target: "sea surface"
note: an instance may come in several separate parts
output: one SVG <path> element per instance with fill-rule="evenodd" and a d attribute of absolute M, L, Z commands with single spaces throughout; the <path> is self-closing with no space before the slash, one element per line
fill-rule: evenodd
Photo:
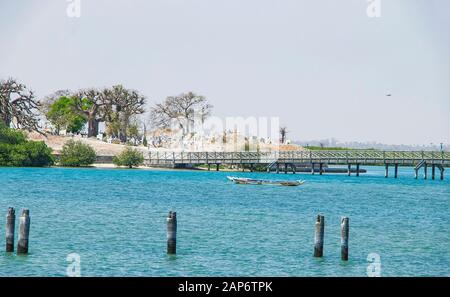
<path fill-rule="evenodd" d="M 384 178 L 384 167 L 364 167 L 369 171 L 359 177 L 342 174 L 297 174 L 208 172 L 204 171 L 36 168 L 0 168 L 0 213 L 4 214 L 0 223 L 0 276 L 63 276 L 74 271 L 74 259 L 79 256 L 80 276 L 366 276 L 368 271 L 376 271 L 382 276 L 450 276 L 450 175 L 444 181 L 419 178 L 413 179 L 413 168 L 399 168 L 399 179 Z M 9 206 L 16 207 L 16 244 L 21 208 L 29 208 L 31 220 L 29 255 L 23 256 L 4 252 L 5 240 L 5 216 Z M 304 179 L 307 183 L 298 187 L 236 185 L 226 179 L 226 175 L 276 179 Z M 166 256 L 166 217 L 170 210 L 178 211 L 177 256 Z M 325 215 L 325 233 L 324 258 L 313 258 L 314 230 L 315 217 L 319 214 Z M 349 262 L 340 261 L 340 216 L 348 216 L 350 220 Z M 373 254 L 379 255 L 380 266 L 373 266 Z"/>

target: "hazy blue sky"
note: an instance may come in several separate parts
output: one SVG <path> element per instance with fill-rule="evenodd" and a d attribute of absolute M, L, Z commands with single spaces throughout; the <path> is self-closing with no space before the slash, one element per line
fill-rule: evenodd
<path fill-rule="evenodd" d="M 191 90 L 206 96 L 215 107 L 215 114 L 221 116 L 279 116 L 281 123 L 288 126 L 291 139 L 317 139 L 334 137 L 341 141 L 373 141 L 410 144 L 450 143 L 450 0 L 381 0 L 381 18 L 369 18 L 366 13 L 367 0 L 312 0 L 308 1 L 290 0 L 81 0 L 81 18 L 69 18 L 66 13 L 68 2 L 61 0 L 0 1 L 0 78 L 14 77 L 30 86 L 40 98 L 58 89 L 75 89 L 85 87 L 102 87 L 120 83 L 139 90 L 150 99 L 150 103 L 163 100 L 167 96 Z"/>

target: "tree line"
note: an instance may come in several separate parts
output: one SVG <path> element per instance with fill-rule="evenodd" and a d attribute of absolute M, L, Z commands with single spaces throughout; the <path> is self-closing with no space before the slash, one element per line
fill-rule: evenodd
<path fill-rule="evenodd" d="M 41 124 L 42 115 L 52 124 L 54 134 L 58 134 L 63 130 L 72 133 L 78 133 L 87 125 L 87 137 L 96 137 L 99 133 L 99 123 L 105 122 L 106 134 L 125 143 L 131 138 L 138 138 L 143 130 L 145 137 L 146 127 L 138 118 L 145 113 L 147 98 L 138 91 L 126 88 L 120 84 L 107 88 L 91 88 L 74 91 L 64 90 L 57 91 L 41 100 L 36 99 L 34 93 L 23 84 L 14 79 L 10 78 L 0 81 L 0 120 L 5 126 L 44 133 Z M 183 136 L 189 132 L 189 127 L 197 112 L 204 121 L 211 113 L 212 105 L 208 103 L 205 97 L 192 92 L 188 92 L 175 96 L 169 96 L 163 102 L 157 103 L 150 107 L 150 121 L 152 128 L 159 129 L 171 128 L 174 121 L 183 132 Z"/>

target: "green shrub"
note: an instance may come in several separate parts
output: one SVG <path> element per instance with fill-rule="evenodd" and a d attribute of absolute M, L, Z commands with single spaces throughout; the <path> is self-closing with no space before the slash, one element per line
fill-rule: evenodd
<path fill-rule="evenodd" d="M 0 143 L 13 144 L 13 145 L 18 144 L 25 143 L 26 139 L 25 134 L 21 131 L 16 130 L 9 128 L 2 122 L 0 122 Z"/>
<path fill-rule="evenodd" d="M 0 122 L 0 166 L 32 167 L 37 167 L 50 166 L 54 164 L 54 158 L 52 154 L 52 150 L 42 141 L 27 141 L 25 135 L 23 132 L 12 129 Z"/>
<path fill-rule="evenodd" d="M 125 166 L 129 168 L 135 167 L 140 165 L 143 164 L 144 160 L 143 153 L 138 150 L 134 149 L 130 147 L 127 147 L 118 155 L 113 158 L 113 163 L 117 166 Z"/>
<path fill-rule="evenodd" d="M 72 167 L 87 166 L 95 162 L 96 158 L 96 152 L 91 146 L 80 141 L 68 140 L 64 145 L 61 151 L 60 159 L 59 161 L 59 165 Z"/>

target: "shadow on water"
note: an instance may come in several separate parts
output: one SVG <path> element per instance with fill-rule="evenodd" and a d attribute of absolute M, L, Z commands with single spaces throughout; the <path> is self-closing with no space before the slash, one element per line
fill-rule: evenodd
<path fill-rule="evenodd" d="M 30 253 L 26 254 L 17 254 L 14 252 L 2 252 L 3 258 L 9 261 L 26 262 L 30 259 Z"/>
<path fill-rule="evenodd" d="M 166 258 L 169 262 L 173 262 L 173 261 L 177 260 L 177 255 L 175 254 L 176 255 L 170 254 L 166 254 Z"/>

